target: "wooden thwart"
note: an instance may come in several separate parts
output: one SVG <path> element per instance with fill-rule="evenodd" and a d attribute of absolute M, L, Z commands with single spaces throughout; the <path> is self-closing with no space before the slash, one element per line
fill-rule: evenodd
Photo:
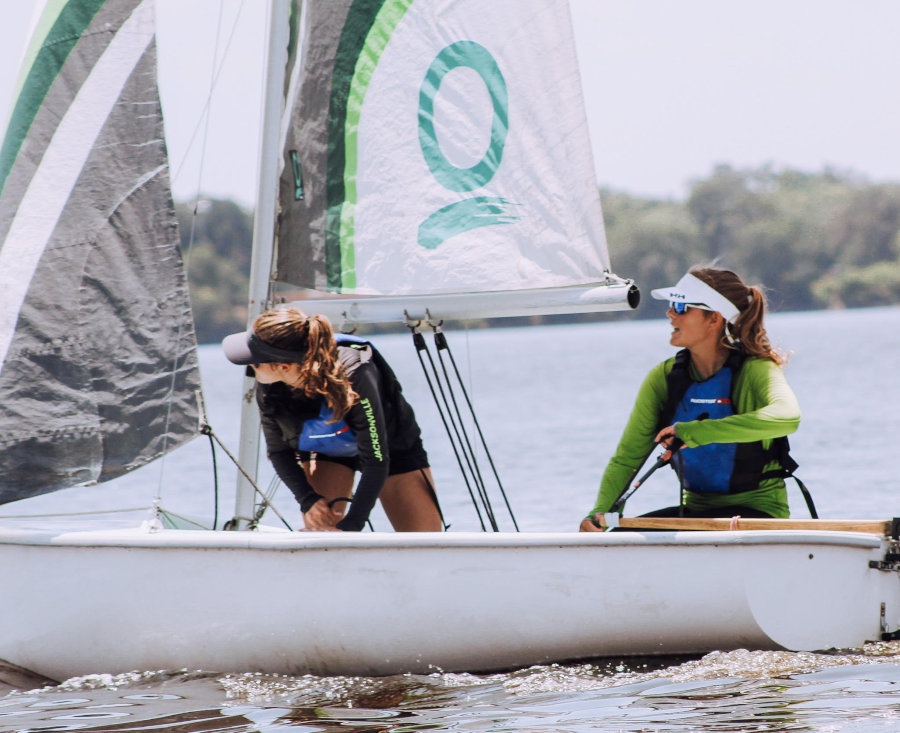
<path fill-rule="evenodd" d="M 619 527 L 639 529 L 704 530 L 818 530 L 859 532 L 890 536 L 892 528 L 892 520 L 867 520 L 855 519 L 835 520 L 813 519 L 714 518 L 624 517 L 618 519 Z M 608 526 L 603 514 L 597 514 L 594 522 L 604 529 Z"/>

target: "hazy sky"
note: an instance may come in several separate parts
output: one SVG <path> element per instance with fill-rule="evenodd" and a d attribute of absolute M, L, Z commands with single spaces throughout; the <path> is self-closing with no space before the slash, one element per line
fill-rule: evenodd
<path fill-rule="evenodd" d="M 817 172 L 827 165 L 855 171 L 873 180 L 900 181 L 900 83 L 900 0 L 570 0 L 599 185 L 638 194 L 681 197 L 690 179 L 706 176 L 718 161 L 742 167 L 769 163 Z M 230 196 L 248 205 L 254 200 L 265 0 L 224 0 L 221 19 L 216 9 L 220 0 L 157 0 L 159 17 L 160 81 L 177 198 L 192 198 L 198 190 L 216 196 Z M 4 122 L 20 53 L 35 4 L 30 0 L 3 0 L 0 16 L 0 110 Z M 214 123 L 208 129 L 199 121 L 211 79 L 210 63 L 219 33 L 219 57 L 230 42 L 229 58 L 217 81 L 227 91 L 213 98 Z M 207 140 L 202 171 L 198 163 L 203 139 Z"/>

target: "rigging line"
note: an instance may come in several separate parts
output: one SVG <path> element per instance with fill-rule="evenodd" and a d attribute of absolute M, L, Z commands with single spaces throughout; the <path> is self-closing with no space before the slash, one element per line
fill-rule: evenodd
<path fill-rule="evenodd" d="M 184 328 L 184 319 L 178 318 L 176 333 L 173 343 L 174 352 L 172 360 L 169 389 L 165 402 L 166 406 L 166 414 L 164 423 L 163 438 L 155 499 L 161 503 L 162 485 L 165 473 L 166 457 L 168 453 L 169 431 L 176 387 L 179 371 L 189 360 L 189 354 L 185 355 L 183 364 L 179 367 L 179 355 L 185 333 Z M 195 237 L 195 227 L 197 216 L 197 207 L 195 202 L 187 251 L 184 254 L 184 273 L 188 302 L 190 302 L 190 282 L 189 278 L 191 259 Z M 205 409 L 203 402 L 202 392 L 198 389 L 195 394 L 198 403 L 199 419 L 205 421 Z M 215 451 L 213 446 L 213 454 L 214 488 L 216 499 L 216 518 L 217 516 L 218 488 L 218 479 L 216 469 Z"/>
<path fill-rule="evenodd" d="M 205 411 L 201 410 L 200 425 L 200 433 L 207 435 L 217 443 L 231 461 L 252 487 L 260 496 L 265 504 L 270 508 L 282 522 L 288 530 L 293 531 L 290 525 L 282 515 L 232 453 L 228 449 L 215 433 L 212 429 L 211 425 L 206 421 Z M 198 391 L 198 399 L 201 398 Z M 200 401 L 202 407 L 202 398 Z"/>
<path fill-rule="evenodd" d="M 252 526 L 256 526 L 261 519 L 265 512 L 266 508 L 271 505 L 271 501 L 279 488 L 284 484 L 276 474 L 271 480 L 265 494 L 267 500 L 256 507 L 257 511 L 253 521 Z M 343 498 L 334 499 L 328 502 L 329 508 L 335 503 L 339 501 L 352 501 L 352 495 L 351 498 Z M 374 531 L 370 518 L 365 521 L 370 531 Z"/>
<path fill-rule="evenodd" d="M 189 238 L 184 256 L 184 267 L 188 290 L 188 298 L 190 298 L 190 276 L 193 250 L 196 239 L 196 231 L 200 205 L 200 193 L 204 172 L 211 117 L 210 111 L 213 91 L 224 66 L 224 62 L 233 41 L 246 0 L 242 0 L 220 61 L 219 56 L 219 43 L 222 36 L 223 14 L 223 5 L 219 6 L 208 93 L 202 110 L 203 132 L 196 188 L 192 212 Z M 183 325 L 179 319 L 176 340 L 176 355 L 173 365 L 165 424 L 163 460 L 161 462 L 156 498 L 161 500 L 161 489 L 165 464 L 165 457 L 168 440 L 168 431 L 178 371 L 178 346 L 182 343 Z M 213 530 L 217 528 L 218 516 L 218 498 L 219 492 L 214 439 L 210 433 L 210 441 L 212 456 L 215 505 L 214 509 Z M 191 134 L 186 151 L 192 149 L 200 128 L 199 121 Z M 186 152 L 177 169 L 171 177 L 173 181 L 178 178 L 188 156 Z M 202 393 L 198 392 L 197 397 L 201 412 L 201 421 L 206 422 L 202 400 Z"/>
<path fill-rule="evenodd" d="M 184 154 L 173 176 L 173 180 L 179 178 L 182 170 L 187 162 L 189 151 L 193 148 L 202 126 L 204 131 L 197 191 L 195 198 L 199 198 L 199 189 L 202 178 L 202 172 L 208 135 L 213 90 L 217 87 L 218 81 L 221 75 L 238 27 L 247 0 L 242 0 L 236 15 L 218 67 L 216 68 L 223 12 L 222 5 L 219 5 L 219 12 L 209 90 L 200 115 L 200 119 L 195 126 L 188 141 Z"/>
<path fill-rule="evenodd" d="M 447 417 L 456 435 L 456 440 L 464 458 L 486 515 L 493 530 L 500 531 L 480 473 L 477 468 L 477 461 L 472 451 L 461 419 L 455 421 L 439 374 L 430 353 L 425 345 L 423 336 L 422 341 L 423 349 L 426 354 L 442 399 Z M 448 379 L 447 388 L 452 397 L 452 386 Z M 466 452 L 465 446 L 469 446 Z M 462 436 L 466 436 L 465 441 Z"/>
<path fill-rule="evenodd" d="M 266 510 L 280 487 L 281 481 L 277 475 L 272 477 L 265 493 L 266 500 L 256 505 L 256 509 L 251 526 L 257 526 L 262 519 Z"/>
<path fill-rule="evenodd" d="M 494 517 L 493 508 L 490 501 L 484 479 L 482 475 L 475 451 L 469 439 L 468 431 L 464 428 L 464 421 L 461 413 L 447 368 L 441 353 L 443 349 L 441 344 L 442 336 L 439 325 L 432 325 L 438 356 L 456 416 L 457 423 L 462 427 L 462 436 L 472 463 L 474 473 L 482 498 L 483 503 L 490 508 L 491 517 Z M 465 388 L 462 384 L 457 370 L 457 379 L 465 395 Z M 444 339 L 444 349 L 447 343 Z"/>
<path fill-rule="evenodd" d="M 516 531 L 520 531 L 505 490 L 500 478 L 473 406 L 445 335 L 439 327 L 434 329 L 434 337 L 439 357 L 442 351 L 446 351 L 454 371 L 456 378 L 466 402 L 479 437 L 510 517 Z M 443 359 L 441 362 L 443 368 Z"/>
<path fill-rule="evenodd" d="M 189 241 L 184 257 L 184 266 L 188 300 L 190 296 L 189 276 L 195 239 L 201 185 L 206 155 L 206 146 L 209 138 L 210 110 L 212 94 L 237 28 L 237 22 L 243 9 L 245 0 L 242 0 L 226 46 L 222 62 L 216 70 L 223 15 L 223 8 L 219 6 L 216 35 L 209 91 L 203 108 L 204 129 L 198 174 Z M 168 395 L 166 399 L 166 409 L 160 463 L 155 498 L 161 502 L 162 486 L 164 478 L 174 397 L 179 370 L 179 354 L 184 334 L 184 322 L 179 318 L 174 345 L 174 354 Z M 191 149 L 200 127 L 199 122 L 189 141 L 187 150 Z M 177 171 L 171 177 L 171 181 L 179 177 L 181 168 L 188 158 L 186 153 Z M 214 472 L 216 502 L 218 502 L 218 479 Z M 213 463 L 215 472 L 215 454 L 213 449 Z M 190 357 L 185 356 L 185 365 Z"/>
<path fill-rule="evenodd" d="M 482 531 L 486 531 L 484 520 L 464 466 L 446 418 L 421 353 L 424 349 L 427 354 L 427 346 L 424 339 L 417 326 L 407 319 L 407 324 L 412 334 L 414 345 L 418 359 L 439 415 L 443 424 L 462 476 L 476 512 Z"/>
<path fill-rule="evenodd" d="M 216 63 L 219 57 L 218 53 L 223 17 L 223 7 L 220 3 L 219 8 L 213 54 L 213 61 L 210 72 L 209 92 L 205 103 L 203 116 L 204 124 L 203 134 L 200 148 L 200 152 L 195 199 L 195 208 L 200 195 L 205 165 L 211 118 L 210 110 L 213 91 L 217 74 Z M 235 26 L 232 27 L 232 35 L 234 32 Z"/>
<path fill-rule="evenodd" d="M 440 353 L 440 341 L 438 337 L 443 320 L 436 323 L 431 319 L 431 315 L 426 308 L 427 320 L 428 324 L 434 331 L 436 344 L 438 347 L 438 356 L 440 361 L 449 394 L 450 394 L 457 417 L 457 421 L 454 425 L 458 424 L 462 433 L 462 438 L 457 437 L 462 445 L 463 439 L 468 450 L 466 454 L 466 458 L 478 487 L 480 496 L 485 510 L 489 517 L 494 531 L 499 531 L 496 518 L 478 462 L 476 454 L 470 442 L 463 418 L 460 411 L 449 375 Z M 461 379 L 457 368 L 456 372 L 457 380 L 465 395 L 465 387 Z M 474 411 L 469 403 L 470 409 L 474 418 Z M 512 522 L 516 523 L 514 517 Z M 432 363 L 432 368 L 436 370 Z M 447 407 L 449 413 L 449 403 Z M 483 435 L 482 442 L 484 444 Z M 468 397 L 466 393 L 467 402 Z"/>
<path fill-rule="evenodd" d="M 476 457 L 465 450 L 465 446 L 460 431 L 465 432 L 465 428 L 454 420 L 452 411 L 437 368 L 425 343 L 424 337 L 420 335 L 420 352 L 424 351 L 429 363 L 443 403 L 443 408 L 437 396 L 432 389 L 432 394 L 439 411 L 452 446 L 459 462 L 461 471 L 479 519 L 481 519 L 481 513 L 478 507 L 479 500 L 490 525 L 495 532 L 499 531 L 493 509 L 485 491 L 483 482 L 479 482 L 480 475 L 473 467 L 473 461 L 477 467 Z M 476 499 L 469 480 L 469 476 L 477 489 L 478 499 Z M 459 458 L 460 452 L 465 460 L 468 473 Z M 447 389 L 451 390 L 451 386 L 448 381 Z"/>
<path fill-rule="evenodd" d="M 214 487 L 214 506 L 212 530 L 216 530 L 218 522 L 218 513 L 219 487 L 215 443 L 211 435 L 209 438 L 212 460 Z"/>
<path fill-rule="evenodd" d="M 185 529 L 175 520 L 179 520 L 183 524 L 188 524 L 203 530 L 208 530 L 209 528 L 195 520 L 165 509 L 160 509 L 159 513 L 163 521 L 168 523 L 172 529 Z"/>
<path fill-rule="evenodd" d="M 143 506 L 141 507 L 122 509 L 98 510 L 78 512 L 64 512 L 58 513 L 36 514 L 6 515 L 0 515 L 0 519 L 24 519 L 47 518 L 90 516 L 108 514 L 119 514 L 139 512 L 146 512 L 153 507 Z"/>

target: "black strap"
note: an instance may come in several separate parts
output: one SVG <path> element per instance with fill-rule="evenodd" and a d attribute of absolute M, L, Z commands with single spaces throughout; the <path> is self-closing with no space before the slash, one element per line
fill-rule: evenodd
<path fill-rule="evenodd" d="M 428 491 L 434 503 L 439 515 L 444 531 L 446 531 L 450 528 L 450 524 L 446 523 L 436 492 L 424 469 L 420 469 L 420 472 L 425 483 Z"/>
<path fill-rule="evenodd" d="M 791 477 L 795 480 L 798 485 L 807 505 L 811 518 L 817 519 L 818 515 L 810 492 L 801 480 L 792 473 Z"/>
<path fill-rule="evenodd" d="M 657 432 L 670 425 L 675 414 L 678 404 L 691 384 L 691 380 L 689 372 L 690 352 L 686 349 L 681 349 L 675 356 L 672 368 L 666 376 L 667 392 L 666 400 L 660 412 L 657 427 Z"/>
<path fill-rule="evenodd" d="M 329 508 L 333 508 L 334 505 L 340 502 L 352 502 L 352 497 L 338 497 L 326 502 L 328 507 Z M 374 531 L 374 529 L 370 519 L 366 518 L 366 524 L 370 531 Z"/>
<path fill-rule="evenodd" d="M 811 493 L 802 481 L 794 474 L 799 466 L 789 453 L 790 447 L 788 438 L 785 436 L 774 440 L 770 450 L 781 465 L 780 469 L 765 472 L 762 476 L 763 479 L 772 478 L 793 478 L 797 484 L 803 496 L 811 517 L 817 520 L 818 514 Z"/>

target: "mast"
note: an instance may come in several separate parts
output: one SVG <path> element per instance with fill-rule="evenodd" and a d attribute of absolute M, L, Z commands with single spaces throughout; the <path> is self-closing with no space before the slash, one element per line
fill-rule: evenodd
<path fill-rule="evenodd" d="M 289 13 L 291 0 L 270 0 L 270 11 L 262 124 L 259 152 L 259 169 L 257 199 L 254 221 L 248 304 L 248 327 L 267 308 L 274 248 L 274 236 L 280 156 L 280 131 L 284 100 L 284 82 L 289 40 Z M 256 481 L 259 454 L 259 416 L 255 398 L 255 379 L 245 376 L 243 388 L 239 458 L 240 463 Z M 238 471 L 236 491 L 234 529 L 245 529 L 254 514 L 254 490 L 248 479 Z"/>

